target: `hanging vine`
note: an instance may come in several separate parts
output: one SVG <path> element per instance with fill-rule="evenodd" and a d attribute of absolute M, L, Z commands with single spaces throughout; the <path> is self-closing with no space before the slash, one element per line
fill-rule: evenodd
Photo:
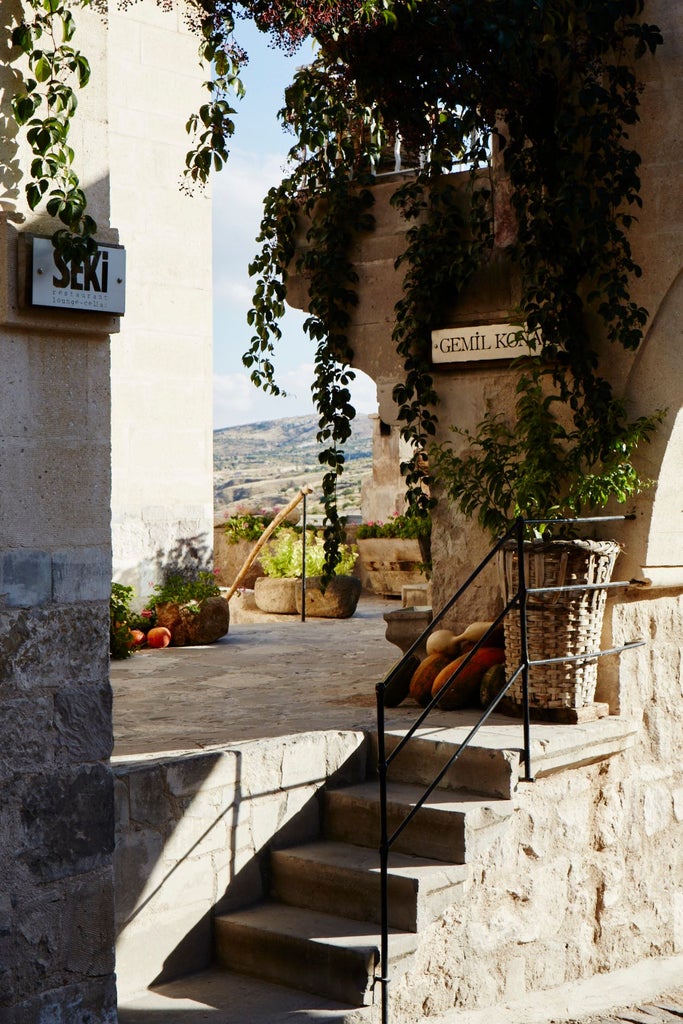
<path fill-rule="evenodd" d="M 186 123 L 193 140 L 185 169 L 190 182 L 202 182 L 225 162 L 234 125 L 231 97 L 242 92 L 239 70 L 247 57 L 233 39 L 239 17 L 249 17 L 287 50 L 313 36 L 319 49 L 314 65 L 297 73 L 281 115 L 296 137 L 287 178 L 266 199 L 259 254 L 250 268 L 257 280 L 250 322 L 255 334 L 244 358 L 255 384 L 277 395 L 276 352 L 290 266 L 309 281 L 310 313 L 305 329 L 316 347 L 314 397 L 319 413 L 330 569 L 340 534 L 335 498 L 353 415 L 348 386 L 353 377 L 349 334 L 357 281 L 351 254 L 358 235 L 372 228 L 371 185 L 386 137 L 397 132 L 409 148 L 422 154 L 422 170 L 393 199 L 407 221 L 406 248 L 396 264 L 404 273 L 404 293 L 396 309 L 395 344 L 405 364 L 405 379 L 395 389 L 398 419 L 415 455 L 404 465 L 409 503 L 417 512 L 427 505 L 425 455 L 436 433 L 436 392 L 430 368 L 429 336 L 436 312 L 446 311 L 493 255 L 492 204 L 497 200 L 486 173 L 492 145 L 501 153 L 518 233 L 507 255 L 522 277 L 517 321 L 536 347 L 536 355 L 519 374 L 516 416 L 506 421 L 489 411 L 462 456 L 444 447 L 435 453 L 455 503 L 490 527 L 520 510 L 571 508 L 630 496 L 641 486 L 631 455 L 655 428 L 658 414 L 633 421 L 600 368 L 600 339 L 633 350 L 641 341 L 648 312 L 630 299 L 630 282 L 640 273 L 627 236 L 640 202 L 639 160 L 628 134 L 637 121 L 640 89 L 635 63 L 662 43 L 660 31 L 642 19 L 646 0 L 429 0 L 257 1 L 189 0 L 185 6 L 199 39 L 200 54 L 216 71 L 207 84 L 208 100 Z M 26 0 L 33 20 L 22 20 L 12 35 L 30 68 L 13 109 L 35 152 L 26 194 L 32 210 L 44 199 L 70 237 L 89 245 L 94 232 L 67 139 L 77 95 L 90 74 L 87 60 L 72 47 L 73 11 L 90 0 Z M 463 165 L 471 168 L 468 202 L 448 175 Z M 554 470 L 550 475 L 542 451 L 551 452 Z M 303 218 L 307 225 L 305 241 L 296 236 Z"/>
<path fill-rule="evenodd" d="M 95 221 L 86 212 L 87 200 L 74 166 L 75 153 L 69 143 L 71 125 L 78 105 L 77 90 L 88 84 L 91 68 L 86 57 L 71 44 L 76 30 L 72 4 L 58 0 L 27 0 L 26 8 L 29 13 L 12 31 L 12 43 L 25 57 L 29 72 L 23 78 L 23 87 L 12 99 L 12 111 L 18 126 L 26 128 L 26 137 L 33 155 L 25 190 L 29 208 L 35 211 L 45 196 L 47 212 L 64 226 L 55 232 L 55 240 L 69 257 L 94 248 Z M 80 0 L 79 7 L 90 7 L 90 0 Z"/>
<path fill-rule="evenodd" d="M 373 228 L 371 192 L 365 186 L 384 139 L 374 110 L 359 103 L 343 78 L 316 63 L 299 71 L 287 94 L 287 113 L 298 139 L 291 157 L 296 163 L 296 171 L 268 195 L 259 239 L 263 248 L 249 270 L 257 279 L 253 307 L 247 318 L 256 331 L 243 363 L 251 370 L 252 381 L 271 393 L 281 393 L 274 377 L 275 346 L 281 337 L 277 319 L 284 310 L 288 273 L 292 265 L 307 279 L 309 291 L 309 314 L 303 328 L 315 346 L 313 399 L 319 414 L 317 441 L 321 444 L 318 461 L 325 467 L 322 484 L 325 515 L 326 572 L 331 573 L 339 558 L 339 547 L 345 537 L 337 508 L 337 484 L 345 463 L 343 446 L 351 434 L 354 413 L 349 386 L 355 375 L 350 365 L 354 356 L 347 337 L 352 310 L 356 303 L 357 274 L 350 258 L 350 248 L 358 235 Z M 296 231 L 302 216 L 308 225 L 305 242 L 296 257 Z"/>

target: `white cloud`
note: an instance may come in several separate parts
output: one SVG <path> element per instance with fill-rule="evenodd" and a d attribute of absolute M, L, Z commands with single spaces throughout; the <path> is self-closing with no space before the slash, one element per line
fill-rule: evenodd
<path fill-rule="evenodd" d="M 214 375 L 214 429 L 240 424 L 245 424 L 295 416 L 315 414 L 310 391 L 313 375 L 313 365 L 305 363 L 282 374 L 279 380 L 280 386 L 288 393 L 287 397 L 275 397 L 266 395 L 252 384 L 246 371 Z M 375 383 L 364 374 L 357 372 L 357 379 L 351 387 L 352 403 L 358 415 L 366 415 L 377 412 Z"/>

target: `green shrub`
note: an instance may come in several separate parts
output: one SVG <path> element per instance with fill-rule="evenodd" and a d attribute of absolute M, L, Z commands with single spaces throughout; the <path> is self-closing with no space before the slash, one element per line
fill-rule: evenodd
<path fill-rule="evenodd" d="M 302 537 L 293 531 L 287 530 L 281 533 L 276 540 L 266 545 L 259 557 L 265 575 L 274 578 L 300 578 L 303 574 L 303 550 Z M 325 552 L 323 539 L 318 534 L 307 535 L 306 548 L 306 576 L 318 576 L 323 574 Z M 356 549 L 350 545 L 343 545 L 340 549 L 341 559 L 335 569 L 335 575 L 350 575 L 353 571 L 357 554 Z"/>

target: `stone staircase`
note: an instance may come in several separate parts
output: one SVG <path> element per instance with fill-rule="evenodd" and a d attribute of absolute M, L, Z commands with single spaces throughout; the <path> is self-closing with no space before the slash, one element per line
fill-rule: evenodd
<path fill-rule="evenodd" d="M 380 943 L 379 854 L 379 807 L 377 779 L 371 778 L 359 784 L 324 791 L 322 837 L 299 846 L 271 851 L 270 862 L 270 893 L 268 901 L 215 917 L 216 958 L 223 968 L 322 996 L 354 1008 L 379 1003 L 378 968 Z M 389 977 L 397 977 L 409 967 L 420 940 L 420 931 L 463 897 L 472 862 L 500 837 L 513 810 L 512 795 L 519 771 L 518 752 L 475 747 L 467 750 L 400 836 L 389 858 Z M 388 783 L 389 834 L 397 827 L 454 750 L 450 744 L 419 736 L 397 758 Z M 400 738 L 400 734 L 386 736 L 388 751 Z"/>

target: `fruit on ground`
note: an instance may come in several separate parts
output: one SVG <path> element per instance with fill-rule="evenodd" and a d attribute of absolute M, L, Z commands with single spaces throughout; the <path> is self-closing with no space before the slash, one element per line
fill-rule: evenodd
<path fill-rule="evenodd" d="M 460 653 L 459 644 L 459 638 L 452 630 L 446 629 L 439 629 L 430 634 L 426 642 L 426 652 L 428 656 L 435 653 L 447 654 L 453 659 Z"/>
<path fill-rule="evenodd" d="M 147 643 L 148 647 L 158 649 L 167 647 L 171 641 L 171 631 L 165 627 L 153 627 L 147 634 Z"/>
<path fill-rule="evenodd" d="M 136 629 L 132 629 L 130 632 L 130 637 L 128 643 L 129 650 L 141 646 L 145 643 L 146 635 L 142 630 Z"/>
<path fill-rule="evenodd" d="M 424 707 L 430 702 L 433 683 L 439 672 L 453 660 L 448 655 L 441 653 L 435 653 L 425 657 L 414 672 L 410 682 L 409 691 L 410 696 L 419 704 Z"/>
<path fill-rule="evenodd" d="M 485 709 L 500 692 L 505 684 L 506 680 L 505 664 L 501 663 L 493 666 L 487 670 L 482 677 L 480 685 L 480 705 Z"/>
<path fill-rule="evenodd" d="M 420 663 L 416 655 L 411 655 L 401 667 L 393 675 L 384 692 L 384 705 L 387 707 L 396 707 L 408 696 L 410 684 L 413 675 Z"/>
<path fill-rule="evenodd" d="M 442 697 L 438 700 L 438 706 L 445 710 L 453 710 L 475 705 L 479 703 L 481 681 L 485 672 L 494 665 L 504 663 L 504 652 L 501 648 L 485 647 L 478 650 L 466 664 L 468 654 L 463 655 L 443 668 L 434 679 L 431 694 L 432 698 L 444 690 Z M 447 689 L 443 689 L 459 668 L 460 670 L 453 682 Z"/>

